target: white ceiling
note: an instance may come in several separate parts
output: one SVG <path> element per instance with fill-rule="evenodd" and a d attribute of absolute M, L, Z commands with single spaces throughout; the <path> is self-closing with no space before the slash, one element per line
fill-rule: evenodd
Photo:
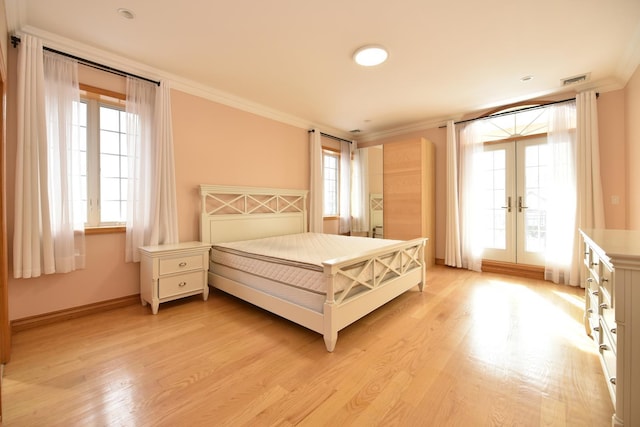
<path fill-rule="evenodd" d="M 592 88 L 602 91 L 622 89 L 640 61 L 640 0 L 395 0 L 234 0 L 5 0 L 9 31 L 42 32 L 90 46 L 252 103 L 343 134 L 359 128 L 363 138 L 441 121 L 471 112 L 541 96 Z M 377 67 L 363 68 L 355 65 L 350 56 L 359 46 L 378 43 L 389 49 L 389 61 Z M 590 72 L 590 79 L 586 84 L 562 88 L 561 79 Z M 136 15 L 134 20 L 123 19 L 116 9 L 128 8 Z M 534 78 L 526 83 L 519 80 L 530 74 Z"/>

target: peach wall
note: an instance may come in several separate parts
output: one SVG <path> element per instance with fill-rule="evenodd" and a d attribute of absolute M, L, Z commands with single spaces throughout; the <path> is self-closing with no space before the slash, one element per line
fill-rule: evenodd
<path fill-rule="evenodd" d="M 625 146 L 625 117 L 624 112 L 625 94 L 623 90 L 600 94 L 597 102 L 601 175 L 605 213 L 605 223 L 607 228 L 626 229 L 626 214 L 627 208 Z"/>
<path fill-rule="evenodd" d="M 113 299 L 139 293 L 139 263 L 124 263 L 125 233 L 110 234 L 86 236 L 86 268 L 71 273 L 48 275 L 30 279 L 9 279 L 9 316 L 12 320 Z M 9 240 L 10 251 L 12 246 Z"/>
<path fill-rule="evenodd" d="M 626 141 L 627 149 L 626 156 L 627 178 L 627 225 L 629 229 L 636 230 L 640 230 L 640 169 L 638 165 L 640 162 L 640 67 L 638 67 L 625 88 L 625 107 L 626 129 Z"/>
<path fill-rule="evenodd" d="M 298 189 L 308 189 L 309 159 L 307 130 L 287 125 L 185 93 L 172 90 L 172 108 L 177 196 L 179 211 L 179 236 L 182 241 L 197 240 L 199 236 L 199 184 L 213 184 L 255 186 Z"/>
<path fill-rule="evenodd" d="M 259 186 L 299 189 L 308 189 L 309 158 L 307 130 L 288 125 L 235 109 L 192 95 L 172 90 L 172 110 L 176 179 L 180 241 L 198 240 L 200 203 L 197 185 L 202 183 L 213 184 Z M 139 293 L 139 263 L 124 263 L 124 233 L 86 236 L 87 268 L 72 273 L 48 275 L 33 279 L 9 279 L 9 316 L 12 320 L 84 305 Z M 9 67 L 9 80 L 7 158 L 15 158 L 15 59 L 10 56 Z M 9 243 L 9 254 L 11 263 L 15 169 L 10 161 L 7 168 L 7 184 Z"/>

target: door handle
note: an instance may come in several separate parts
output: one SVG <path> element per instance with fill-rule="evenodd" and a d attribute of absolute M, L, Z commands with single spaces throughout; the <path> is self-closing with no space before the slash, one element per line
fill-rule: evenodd
<path fill-rule="evenodd" d="M 519 212 L 523 212 L 523 209 L 528 209 L 528 206 L 524 206 L 523 203 L 523 198 L 524 197 L 520 196 L 518 198 L 518 210 Z"/>
<path fill-rule="evenodd" d="M 511 212 L 512 207 L 511 206 L 511 196 L 508 196 L 507 199 L 507 206 L 502 206 L 503 209 L 507 209 L 507 212 Z"/>

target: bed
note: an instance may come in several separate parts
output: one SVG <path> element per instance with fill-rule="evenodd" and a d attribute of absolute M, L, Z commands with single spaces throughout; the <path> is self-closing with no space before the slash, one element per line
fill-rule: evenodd
<path fill-rule="evenodd" d="M 208 278 L 209 285 L 269 311 L 323 335 L 326 348 L 330 353 L 334 350 L 340 330 L 415 286 L 422 292 L 427 268 L 424 261 L 425 238 L 403 241 L 335 236 L 307 232 L 307 192 L 303 190 L 289 190 L 265 188 L 200 185 L 201 207 L 200 240 L 211 245 Z M 338 237 L 338 245 L 354 245 L 341 249 L 336 257 L 330 247 L 336 243 L 317 243 L 316 237 L 322 242 L 333 240 Z M 306 245 L 310 244 L 324 247 L 320 253 L 314 252 Z M 286 247 L 299 254 L 290 259 L 285 253 Z"/>

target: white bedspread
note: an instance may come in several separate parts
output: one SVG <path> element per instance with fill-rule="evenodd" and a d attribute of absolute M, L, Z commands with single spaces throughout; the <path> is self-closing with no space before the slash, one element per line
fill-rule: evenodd
<path fill-rule="evenodd" d="M 272 259 L 284 260 L 300 264 L 306 264 L 308 268 L 322 271 L 322 262 L 341 257 L 354 255 L 361 252 L 376 249 L 401 242 L 397 240 L 381 239 L 375 239 L 363 237 L 356 237 L 317 233 L 302 233 L 277 236 L 260 239 L 217 244 L 213 247 L 225 248 Z"/>
<path fill-rule="evenodd" d="M 326 279 L 324 275 L 322 262 L 341 257 L 349 256 L 376 249 L 400 242 L 396 240 L 344 236 L 318 233 L 303 233 L 299 234 L 284 235 L 252 240 L 214 244 L 211 253 L 212 271 L 219 271 L 218 265 L 249 273 L 259 277 L 263 277 L 289 286 L 319 294 L 326 295 Z M 347 280 L 340 276 L 334 291 L 338 292 L 342 290 Z"/>

